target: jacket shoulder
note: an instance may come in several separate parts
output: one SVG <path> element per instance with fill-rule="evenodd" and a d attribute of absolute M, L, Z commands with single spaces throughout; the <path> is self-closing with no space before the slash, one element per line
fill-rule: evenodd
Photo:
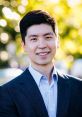
<path fill-rule="evenodd" d="M 28 77 L 30 73 L 29 72 L 27 68 L 26 70 L 21 73 L 23 74 L 21 74 L 10 81 L 6 83 L 1 86 L 3 89 L 7 89 L 8 87 L 8 89 L 14 87 L 18 87 L 18 86 L 21 82 L 25 82 L 23 81 Z"/>
<path fill-rule="evenodd" d="M 57 71 L 59 77 L 63 78 L 63 79 L 71 81 L 71 82 L 82 83 L 82 79 L 74 76 L 72 75 L 68 75 L 70 74 L 63 73 L 59 71 Z"/>

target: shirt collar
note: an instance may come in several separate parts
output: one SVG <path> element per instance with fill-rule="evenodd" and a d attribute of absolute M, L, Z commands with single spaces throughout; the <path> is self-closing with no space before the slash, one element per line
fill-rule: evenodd
<path fill-rule="evenodd" d="M 28 69 L 29 69 L 30 72 L 38 86 L 39 86 L 40 82 L 40 80 L 44 77 L 41 73 L 36 70 L 30 65 Z M 54 79 L 55 80 L 59 81 L 58 80 L 58 79 L 55 66 L 54 66 L 52 74 L 52 76 Z"/>
<path fill-rule="evenodd" d="M 38 86 L 39 86 L 40 80 L 41 79 L 43 75 L 36 70 L 30 65 L 29 68 L 29 70 L 34 79 Z"/>

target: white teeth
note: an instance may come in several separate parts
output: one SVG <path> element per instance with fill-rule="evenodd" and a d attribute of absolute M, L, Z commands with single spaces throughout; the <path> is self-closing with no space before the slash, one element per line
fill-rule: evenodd
<path fill-rule="evenodd" d="M 47 53 L 39 53 L 39 55 L 43 56 L 49 54 Z"/>

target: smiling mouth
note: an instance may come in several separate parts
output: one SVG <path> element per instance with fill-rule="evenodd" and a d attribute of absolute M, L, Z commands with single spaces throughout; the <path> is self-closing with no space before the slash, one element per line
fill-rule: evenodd
<path fill-rule="evenodd" d="M 41 53 L 37 53 L 37 55 L 42 56 L 48 55 L 50 52 L 39 52 Z"/>

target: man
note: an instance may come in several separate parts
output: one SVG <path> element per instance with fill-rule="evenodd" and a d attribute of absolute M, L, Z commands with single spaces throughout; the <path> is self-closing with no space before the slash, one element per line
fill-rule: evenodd
<path fill-rule="evenodd" d="M 58 33 L 56 23 L 52 17 L 47 13 L 43 11 L 39 10 L 35 10 L 26 14 L 20 22 L 20 30 L 22 38 L 24 48 L 27 53 L 31 63 L 29 67 L 19 76 L 13 80 L 6 84 L 1 87 L 0 102 L 0 117 L 82 117 L 82 108 L 81 110 L 82 104 L 82 83 L 80 80 L 68 75 L 66 75 L 57 71 L 52 61 L 56 53 L 57 48 L 59 47 Z"/>

